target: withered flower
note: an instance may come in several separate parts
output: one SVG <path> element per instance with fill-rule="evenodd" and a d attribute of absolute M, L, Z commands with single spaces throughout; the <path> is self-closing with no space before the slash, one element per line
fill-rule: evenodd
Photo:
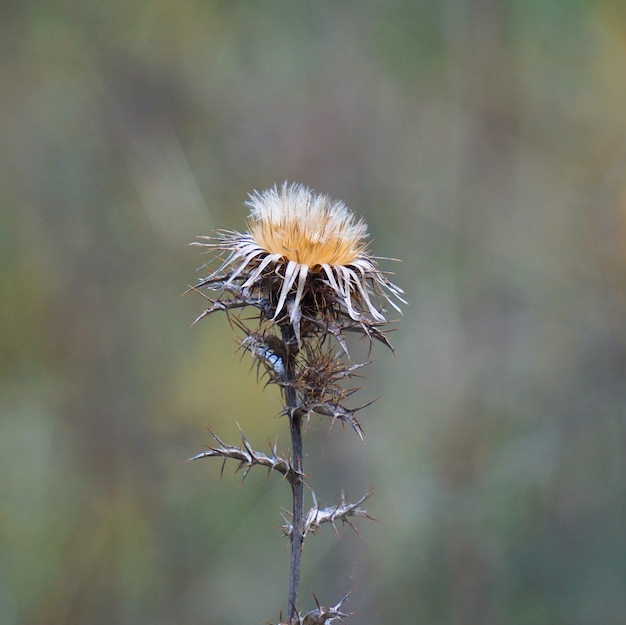
<path fill-rule="evenodd" d="M 381 338 L 375 328 L 386 322 L 384 305 L 388 304 L 400 311 L 393 299 L 403 302 L 401 289 L 389 281 L 377 265 L 377 259 L 368 253 L 366 223 L 356 219 L 343 203 L 299 185 L 285 182 L 282 186 L 251 194 L 246 204 L 251 208 L 247 232 L 220 231 L 216 237 L 202 237 L 194 244 L 209 248 L 222 258 L 221 266 L 196 286 L 223 290 L 232 294 L 233 300 L 224 305 L 231 307 L 251 305 L 259 308 L 265 319 L 292 324 L 297 340 L 312 326 L 324 322 L 335 335 L 355 326 L 366 333 Z"/>
<path fill-rule="evenodd" d="M 297 609 L 302 550 L 305 537 L 327 522 L 335 528 L 338 521 L 351 525 L 354 518 L 372 518 L 360 507 L 370 493 L 351 503 L 343 495 L 338 505 L 322 508 L 313 495 L 313 507 L 305 514 L 304 499 L 308 477 L 303 468 L 303 426 L 314 415 L 347 424 L 363 439 L 363 431 L 354 414 L 366 406 L 355 408 L 346 405 L 356 390 L 345 385 L 354 377 L 358 377 L 362 364 L 354 364 L 348 354 L 345 332 L 355 331 L 388 344 L 385 334 L 387 304 L 399 311 L 397 302 L 404 302 L 401 289 L 389 281 L 368 250 L 366 222 L 355 218 L 342 202 L 315 193 L 302 185 L 286 183 L 249 196 L 250 213 L 247 232 L 221 231 L 214 237 L 202 237 L 194 244 L 208 248 L 212 258 L 203 268 L 217 262 L 219 266 L 190 290 L 208 289 L 219 293 L 215 300 L 205 295 L 210 304 L 195 321 L 213 313 L 253 307 L 260 313 L 250 328 L 249 321 L 236 314 L 228 316 L 244 335 L 240 348 L 249 352 L 269 384 L 278 384 L 283 402 L 282 414 L 288 417 L 291 440 L 291 456 L 281 457 L 275 442 L 269 455 L 255 450 L 243 433 L 241 445 L 227 445 L 213 433 L 216 443 L 194 458 L 218 457 L 224 461 L 235 460 L 245 476 L 252 467 L 259 466 L 281 473 L 292 487 L 292 512 L 283 530 L 291 543 L 291 550 L 287 621 L 289 625 L 319 625 L 350 616 L 340 610 L 347 596 L 332 608 L 324 608 L 316 601 L 318 607 L 304 614 Z M 344 351 L 338 350 L 336 340 Z"/>

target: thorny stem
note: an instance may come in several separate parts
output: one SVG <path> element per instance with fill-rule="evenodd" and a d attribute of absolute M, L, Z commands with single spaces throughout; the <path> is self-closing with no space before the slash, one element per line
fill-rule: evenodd
<path fill-rule="evenodd" d="M 297 398 L 294 384 L 295 376 L 295 334 L 293 328 L 290 324 L 281 325 L 281 337 L 287 349 L 286 360 L 285 407 L 289 418 L 292 447 L 292 464 L 298 478 L 291 480 L 293 506 L 292 511 L 292 520 L 290 574 L 288 605 L 288 624 L 297 618 L 297 601 L 300 579 L 301 561 L 304 537 L 304 483 L 301 477 L 303 471 L 302 416 L 296 411 L 297 405 Z"/>

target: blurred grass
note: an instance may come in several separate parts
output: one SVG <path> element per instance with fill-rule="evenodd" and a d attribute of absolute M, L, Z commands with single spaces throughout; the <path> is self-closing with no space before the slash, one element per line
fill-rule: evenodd
<path fill-rule="evenodd" d="M 241 489 L 228 466 L 220 482 L 218 464 L 183 462 L 210 441 L 205 425 L 235 443 L 237 420 L 258 448 L 278 433 L 285 447 L 288 435 L 273 390 L 261 391 L 224 318 L 188 327 L 204 304 L 197 296 L 179 297 L 203 260 L 186 243 L 214 228 L 244 228 L 246 192 L 289 178 L 342 199 L 369 222 L 375 254 L 403 259 L 392 266 L 411 303 L 393 336 L 398 357 L 376 350 L 361 399 L 382 398 L 364 414 L 366 446 L 346 432 L 313 422 L 307 438 L 307 467 L 323 504 L 376 487 L 368 508 L 379 522 L 359 526 L 365 539 L 325 531 L 305 546 L 302 603 L 310 608 L 312 589 L 325 603 L 337 600 L 351 587 L 354 622 L 619 625 L 626 610 L 626 423 L 626 244 L 626 82 L 626 11 L 619 1 L 475 2 L 208 2 L 5 2 L 0 10 L 0 138 L 0 322 L 0 612 L 2 624 L 237 623 L 276 619 L 287 592 L 288 549 L 278 538 L 279 506 L 289 506 L 288 488 L 278 480 L 252 474 Z"/>

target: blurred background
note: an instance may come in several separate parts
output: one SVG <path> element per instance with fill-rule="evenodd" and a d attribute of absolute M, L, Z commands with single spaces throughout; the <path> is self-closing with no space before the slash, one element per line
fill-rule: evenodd
<path fill-rule="evenodd" d="M 180 297 L 204 260 L 188 242 L 217 228 L 244 229 L 247 192 L 294 180 L 341 199 L 369 224 L 374 254 L 403 260 L 384 263 L 410 302 L 391 337 L 397 356 L 376 345 L 356 405 L 381 397 L 361 415 L 367 439 L 313 420 L 305 438 L 305 465 L 322 506 L 376 489 L 366 508 L 378 521 L 357 523 L 362 539 L 346 527 L 336 535 L 329 526 L 305 544 L 300 608 L 314 608 L 312 591 L 327 605 L 354 591 L 345 606 L 358 624 L 401 623 L 465 625 L 619 625 L 626 607 L 626 4 L 620 0 L 308 0 L 44 2 L 7 0 L 0 9 L 0 295 L 0 622 L 7 625 L 222 624 L 277 622 L 287 596 L 289 549 L 278 528 L 291 501 L 288 484 L 259 470 L 245 480 L 228 464 L 221 480 L 219 461 L 184 462 L 211 442 L 207 425 L 229 443 L 238 443 L 237 421 L 260 451 L 278 435 L 279 449 L 288 450 L 288 430 L 275 389 L 263 389 L 225 318 L 216 316 L 189 328 L 205 302 L 195 294 Z"/>

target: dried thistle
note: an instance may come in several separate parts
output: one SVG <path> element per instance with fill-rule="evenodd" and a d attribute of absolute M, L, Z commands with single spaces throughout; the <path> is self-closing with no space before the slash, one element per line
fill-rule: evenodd
<path fill-rule="evenodd" d="M 200 241 L 193 243 L 208 248 L 219 256 L 225 255 L 220 266 L 196 286 L 232 293 L 237 304 L 254 306 L 260 310 L 262 318 L 279 324 L 290 323 L 299 345 L 302 337 L 318 330 L 320 322 L 339 331 L 356 327 L 369 336 L 381 323 L 386 322 L 383 306 L 387 303 L 399 310 L 394 298 L 403 303 L 402 290 L 390 282 L 376 264 L 376 258 L 367 253 L 367 228 L 362 220 L 357 221 L 342 202 L 335 201 L 324 195 L 317 195 L 301 185 L 284 183 L 280 189 L 276 187 L 252 194 L 247 204 L 251 209 L 247 233 L 223 231 L 216 237 L 199 237 Z"/>
<path fill-rule="evenodd" d="M 292 449 L 290 458 L 281 457 L 274 443 L 270 456 L 254 450 L 242 432 L 242 446 L 227 445 L 212 433 L 217 444 L 192 458 L 217 457 L 236 460 L 246 476 L 254 465 L 280 472 L 292 486 L 293 508 L 282 530 L 291 542 L 290 579 L 287 624 L 314 625 L 348 617 L 340 609 L 347 595 L 334 608 L 322 608 L 316 598 L 317 608 L 303 615 L 297 609 L 301 557 L 304 537 L 328 522 L 336 529 L 336 520 L 351 525 L 354 518 L 372 518 L 360 506 L 371 493 L 350 504 L 343 495 L 338 505 L 320 508 L 313 493 L 313 507 L 304 515 L 304 492 L 307 476 L 303 473 L 302 426 L 314 414 L 347 424 L 362 438 L 364 433 L 354 414 L 364 407 L 350 408 L 345 403 L 357 389 L 344 386 L 365 365 L 351 362 L 345 333 L 356 332 L 371 340 L 378 340 L 391 347 L 385 335 L 387 304 L 399 311 L 398 303 L 404 303 L 401 289 L 388 280 L 368 250 L 366 224 L 351 214 L 343 203 L 315 193 L 302 185 L 284 183 L 281 187 L 251 194 L 247 203 L 251 210 L 247 232 L 219 231 L 215 237 L 202 237 L 194 244 L 206 248 L 212 259 L 201 268 L 214 268 L 190 290 L 201 293 L 209 303 L 194 323 L 215 312 L 224 311 L 242 333 L 241 348 L 250 353 L 267 383 L 279 385 L 283 400 L 283 412 L 289 420 Z M 257 309 L 256 326 L 250 329 L 236 313 L 244 308 Z M 218 293 L 215 299 L 206 295 L 205 289 Z"/>

